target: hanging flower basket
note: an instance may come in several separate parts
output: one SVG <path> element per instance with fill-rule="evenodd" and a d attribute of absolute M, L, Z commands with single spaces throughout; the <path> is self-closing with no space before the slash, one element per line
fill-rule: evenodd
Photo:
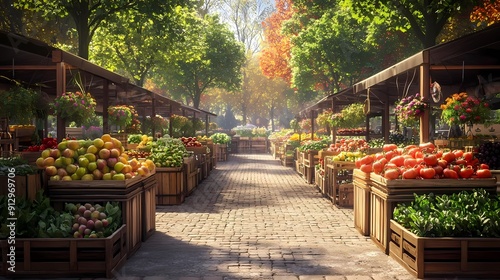
<path fill-rule="evenodd" d="M 122 105 L 116 105 L 114 106 L 109 106 L 108 109 L 108 120 L 110 124 L 118 126 L 122 128 L 123 128 L 131 124 L 133 116 L 133 115 L 131 108 L 129 108 L 134 106 Z"/>
<path fill-rule="evenodd" d="M 96 102 L 90 93 L 83 93 L 78 91 L 76 92 L 64 92 L 61 96 L 57 97 L 51 105 L 57 115 L 59 115 L 63 120 L 68 121 L 73 121 L 79 126 L 87 119 L 91 118 L 95 114 Z"/>
<path fill-rule="evenodd" d="M 420 118 L 428 108 L 430 106 L 426 102 L 425 103 L 419 93 L 414 94 L 416 95 L 411 95 L 396 102 L 396 106 L 394 112 L 399 120 L 404 126 L 413 127 L 418 123 Z"/>

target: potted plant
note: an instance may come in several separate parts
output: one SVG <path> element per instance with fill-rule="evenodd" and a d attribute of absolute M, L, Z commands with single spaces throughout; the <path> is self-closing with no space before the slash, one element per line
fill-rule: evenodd
<path fill-rule="evenodd" d="M 472 128 L 474 124 L 481 124 L 490 125 L 490 117 L 491 109 L 488 103 L 480 100 L 477 97 L 469 96 L 464 92 L 460 93 L 456 93 L 446 99 L 444 104 L 441 105 L 442 112 L 441 117 L 443 121 L 449 125 L 455 125 L 468 126 L 467 136 L 472 136 Z"/>
<path fill-rule="evenodd" d="M 51 105 L 57 115 L 58 115 L 65 121 L 71 121 L 75 122 L 77 126 L 81 126 L 81 125 L 85 120 L 90 118 L 94 115 L 96 106 L 96 101 L 90 93 L 83 93 L 78 91 L 76 92 L 65 92 L 60 96 L 55 98 L 53 103 Z"/>

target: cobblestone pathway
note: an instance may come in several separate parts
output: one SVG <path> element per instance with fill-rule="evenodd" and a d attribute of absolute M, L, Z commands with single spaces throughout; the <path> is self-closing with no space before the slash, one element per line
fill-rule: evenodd
<path fill-rule="evenodd" d="M 216 168 L 181 205 L 157 207 L 156 232 L 119 271 L 118 278 L 129 279 L 276 279 L 354 279 L 415 279 L 406 270 L 376 247 L 370 239 L 359 234 L 353 226 L 353 214 L 351 209 L 339 209 L 326 200 L 312 185 L 308 185 L 294 170 L 283 166 L 269 154 L 232 154 L 227 162 L 219 162 Z"/>

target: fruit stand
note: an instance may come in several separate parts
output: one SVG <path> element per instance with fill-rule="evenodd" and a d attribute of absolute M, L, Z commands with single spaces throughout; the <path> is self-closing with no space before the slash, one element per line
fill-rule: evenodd
<path fill-rule="evenodd" d="M 119 202 L 121 206 L 122 216 L 123 223 L 127 225 L 126 237 L 127 235 L 128 257 L 132 256 L 137 250 L 141 246 L 142 240 L 148 238 L 142 234 L 145 233 L 149 235 L 152 229 L 150 224 L 143 224 L 143 216 L 145 221 L 150 221 L 151 215 L 155 217 L 155 212 L 151 212 L 153 205 L 156 209 L 156 202 L 151 200 L 149 195 L 146 200 L 145 187 L 147 193 L 156 189 L 156 183 L 151 181 L 155 176 L 153 172 L 147 186 L 145 186 L 145 182 L 149 177 L 138 177 L 122 181 L 74 181 L 70 182 L 62 181 L 49 181 L 47 188 L 48 194 L 56 209 L 62 210 L 67 202 L 78 203 L 83 201 L 89 203 Z"/>

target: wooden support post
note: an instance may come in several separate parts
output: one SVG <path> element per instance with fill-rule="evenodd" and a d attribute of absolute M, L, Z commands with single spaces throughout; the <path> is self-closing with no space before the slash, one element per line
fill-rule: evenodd
<path fill-rule="evenodd" d="M 429 62 L 428 54 L 424 59 L 425 62 L 420 66 L 420 92 L 425 102 L 430 100 L 430 87 Z M 430 110 L 425 110 L 423 115 L 420 118 L 420 143 L 424 143 L 429 142 L 430 120 Z M 423 52 L 426 53 L 428 52 Z"/>
<path fill-rule="evenodd" d="M 56 96 L 59 97 L 66 91 L 66 70 L 65 63 L 63 62 L 57 62 L 56 65 Z M 58 142 L 61 142 L 64 137 L 65 139 L 65 124 L 65 120 L 60 117 L 62 116 L 58 115 L 57 118 L 57 138 Z"/>
<path fill-rule="evenodd" d="M 104 93 L 103 100 L 103 133 L 107 134 L 108 132 L 109 134 L 108 114 L 108 110 L 107 109 L 109 105 L 109 82 L 108 80 L 104 80 L 103 83 L 103 95 Z"/>

